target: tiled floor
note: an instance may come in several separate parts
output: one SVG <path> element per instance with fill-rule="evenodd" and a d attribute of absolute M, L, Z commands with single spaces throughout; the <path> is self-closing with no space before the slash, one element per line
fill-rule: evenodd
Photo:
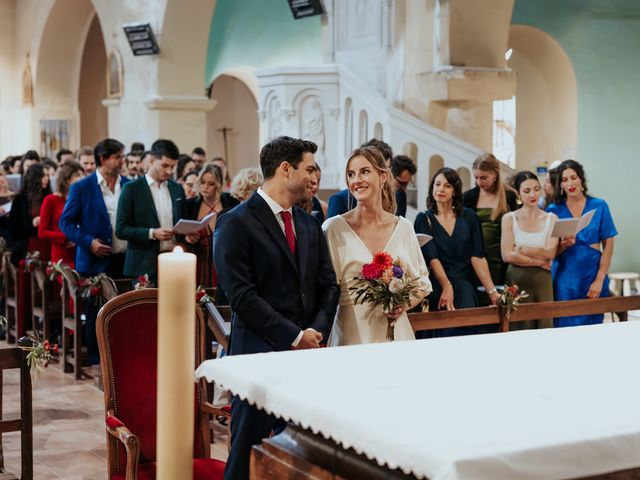
<path fill-rule="evenodd" d="M 107 478 L 106 444 L 104 425 L 104 400 L 103 393 L 95 387 L 92 380 L 75 381 L 70 374 L 64 374 L 57 365 L 51 365 L 40 378 L 33 389 L 34 441 L 34 479 L 103 480 Z M 19 379 L 17 370 L 8 370 L 4 372 L 3 393 L 4 418 L 11 418 L 19 413 Z M 6 470 L 18 475 L 20 468 L 20 433 L 3 434 L 2 441 Z M 212 457 L 223 460 L 227 459 L 226 436 L 218 435 L 212 449 Z M 1 341 L 1 346 L 7 345 Z"/>

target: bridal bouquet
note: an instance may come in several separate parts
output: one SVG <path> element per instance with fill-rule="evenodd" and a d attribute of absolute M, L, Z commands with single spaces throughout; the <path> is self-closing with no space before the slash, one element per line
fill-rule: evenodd
<path fill-rule="evenodd" d="M 418 278 L 411 278 L 408 274 L 407 265 L 399 258 L 393 259 L 389 253 L 383 251 L 375 254 L 371 263 L 363 265 L 361 275 L 354 277 L 349 289 L 353 295 L 355 304 L 368 302 L 381 307 L 385 313 L 390 312 L 397 307 L 409 307 L 412 297 L 421 298 L 420 292 L 426 285 Z M 390 341 L 394 340 L 395 319 L 387 318 L 387 331 L 386 338 Z"/>

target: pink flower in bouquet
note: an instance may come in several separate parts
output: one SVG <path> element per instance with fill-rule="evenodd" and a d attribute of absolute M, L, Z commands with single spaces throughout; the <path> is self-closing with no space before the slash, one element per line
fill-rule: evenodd
<path fill-rule="evenodd" d="M 90 296 L 94 297 L 98 296 L 100 292 L 100 288 L 96 286 L 95 286 L 91 288 L 89 294 L 90 292 Z"/>
<path fill-rule="evenodd" d="M 386 268 L 382 273 L 381 278 L 387 285 L 391 282 L 394 277 L 393 270 L 393 268 L 389 267 L 391 268 Z"/>
<path fill-rule="evenodd" d="M 384 269 L 388 268 L 388 267 L 392 266 L 393 259 L 389 253 L 383 251 L 375 253 L 373 259 L 373 263 L 379 265 Z"/>
<path fill-rule="evenodd" d="M 46 266 L 45 273 L 48 278 L 53 272 L 53 268 L 49 266 L 47 268 Z"/>
<path fill-rule="evenodd" d="M 370 280 L 378 279 L 382 276 L 383 270 L 380 264 L 372 263 L 370 264 L 365 264 L 362 269 L 362 275 L 365 279 Z"/>
<path fill-rule="evenodd" d="M 19 268 L 24 269 L 26 265 L 26 260 L 23 259 L 19 261 Z"/>

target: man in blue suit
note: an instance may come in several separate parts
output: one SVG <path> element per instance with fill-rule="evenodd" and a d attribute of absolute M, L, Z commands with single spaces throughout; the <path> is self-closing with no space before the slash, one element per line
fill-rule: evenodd
<path fill-rule="evenodd" d="M 83 277 L 91 276 L 104 272 L 112 278 L 119 278 L 123 276 L 124 257 L 127 246 L 126 242 L 117 238 L 115 234 L 116 212 L 121 189 L 128 180 L 120 174 L 124 161 L 124 145 L 115 139 L 106 139 L 99 142 L 94 149 L 94 157 L 97 167 L 95 172 L 72 185 L 58 226 L 68 239 L 76 245 L 76 268 Z M 92 302 L 86 302 L 86 312 L 87 321 L 85 331 L 90 364 L 99 364 L 99 356 L 95 331 L 95 321 L 97 314 L 97 309 Z"/>
<path fill-rule="evenodd" d="M 260 164 L 265 180 L 263 186 L 245 202 L 219 218 L 214 234 L 214 260 L 220 284 L 227 295 L 233 312 L 230 348 L 231 355 L 313 348 L 318 348 L 330 332 L 338 302 L 339 292 L 323 232 L 315 218 L 294 205 L 308 197 L 315 168 L 314 153 L 318 147 L 312 142 L 280 136 L 264 146 L 260 153 Z M 231 448 L 225 471 L 225 480 L 249 480 L 249 459 L 252 446 L 283 426 L 274 418 L 236 397 L 232 401 Z"/>

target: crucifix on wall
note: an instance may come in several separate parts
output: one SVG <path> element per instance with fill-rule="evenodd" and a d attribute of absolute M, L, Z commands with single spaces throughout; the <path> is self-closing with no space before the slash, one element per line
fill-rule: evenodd
<path fill-rule="evenodd" d="M 227 164 L 228 166 L 230 163 L 230 159 L 228 153 L 228 144 L 227 133 L 232 131 L 233 129 L 225 126 L 224 124 L 223 127 L 219 129 L 217 129 L 217 131 L 222 132 L 224 149 L 224 157 Z"/>

